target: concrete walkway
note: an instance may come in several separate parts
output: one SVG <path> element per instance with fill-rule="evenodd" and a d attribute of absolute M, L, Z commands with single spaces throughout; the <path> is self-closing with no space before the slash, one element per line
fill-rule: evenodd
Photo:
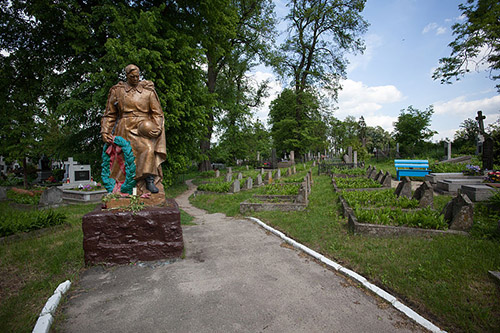
<path fill-rule="evenodd" d="M 343 277 L 320 265 L 299 251 L 292 249 L 275 236 L 270 234 L 249 220 L 229 218 L 222 214 L 209 214 L 190 205 L 188 199 L 195 189 L 191 184 L 189 190 L 176 199 L 180 207 L 195 218 L 196 225 L 182 227 L 187 257 L 172 263 L 148 263 L 107 268 L 93 267 L 83 273 L 79 282 L 68 294 L 69 301 L 63 307 L 64 319 L 57 327 L 64 332 L 317 332 L 420 332 L 424 331 L 389 305 L 368 294 L 361 288 Z"/>

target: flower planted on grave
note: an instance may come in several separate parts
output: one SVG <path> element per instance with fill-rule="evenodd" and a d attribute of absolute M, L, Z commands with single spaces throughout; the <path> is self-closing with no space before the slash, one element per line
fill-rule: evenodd
<path fill-rule="evenodd" d="M 490 182 L 491 183 L 500 183 L 500 171 L 492 171 L 487 173 L 486 181 Z"/>
<path fill-rule="evenodd" d="M 463 174 L 466 175 L 474 176 L 481 175 L 482 173 L 480 167 L 476 165 L 466 165 L 466 170 L 463 171 Z"/>
<path fill-rule="evenodd" d="M 87 192 L 92 191 L 104 190 L 104 189 L 100 183 L 96 183 L 95 185 L 89 184 L 84 185 L 80 184 L 77 188 L 72 189 L 72 190 L 83 191 Z"/>

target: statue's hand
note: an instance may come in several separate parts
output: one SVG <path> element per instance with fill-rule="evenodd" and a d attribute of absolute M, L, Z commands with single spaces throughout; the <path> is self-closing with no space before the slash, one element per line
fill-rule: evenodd
<path fill-rule="evenodd" d="M 102 140 L 106 143 L 111 144 L 113 141 L 113 136 L 110 134 L 106 133 L 102 133 Z"/>

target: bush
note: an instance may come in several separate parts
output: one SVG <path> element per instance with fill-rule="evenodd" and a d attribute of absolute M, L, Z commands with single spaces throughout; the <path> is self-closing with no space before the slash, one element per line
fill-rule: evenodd
<path fill-rule="evenodd" d="M 211 183 L 201 184 L 197 187 L 199 191 L 204 191 L 222 193 L 229 192 L 231 184 L 231 182 L 220 182 L 218 183 Z"/>
<path fill-rule="evenodd" d="M 57 212 L 53 210 L 31 211 L 19 211 L 12 209 L 2 209 L 0 212 L 0 237 L 3 237 L 22 232 L 27 232 L 52 226 L 63 224 L 67 219 L 66 215 L 60 212 Z"/>

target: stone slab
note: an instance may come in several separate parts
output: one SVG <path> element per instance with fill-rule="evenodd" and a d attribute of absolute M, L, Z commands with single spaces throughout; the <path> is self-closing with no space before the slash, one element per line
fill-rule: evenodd
<path fill-rule="evenodd" d="M 439 180 L 450 179 L 457 179 L 455 178 L 464 179 L 483 179 L 483 177 L 481 176 L 467 176 L 460 172 L 461 173 L 431 173 L 425 176 L 424 181 L 428 181 L 433 184 L 436 184 Z"/>
<path fill-rule="evenodd" d="M 495 191 L 499 191 L 491 187 L 484 184 L 480 184 L 476 185 L 463 185 L 461 188 L 462 193 L 463 193 L 468 196 L 471 201 L 475 202 L 488 200 L 495 192 Z"/>
<path fill-rule="evenodd" d="M 150 261 L 177 258 L 181 256 L 183 251 L 183 243 L 182 230 L 180 224 L 180 211 L 174 199 L 167 199 L 166 207 L 149 207 L 139 212 L 121 211 L 107 211 L 97 208 L 92 212 L 84 215 L 82 224 L 83 236 L 84 259 L 87 265 L 104 264 L 110 265 L 117 264 L 123 264 L 140 261 Z"/>
<path fill-rule="evenodd" d="M 436 190 L 443 191 L 443 192 L 456 193 L 462 186 L 463 185 L 468 185 L 481 184 L 484 180 L 483 178 L 465 179 L 460 178 L 456 178 L 454 179 L 450 179 L 438 180 L 437 184 L 436 185 Z"/>
<path fill-rule="evenodd" d="M 83 202 L 87 203 L 94 202 L 100 202 L 103 196 L 107 194 L 107 190 L 91 191 L 81 191 L 69 190 L 62 188 L 63 196 L 64 197 L 62 197 L 64 201 Z"/>

